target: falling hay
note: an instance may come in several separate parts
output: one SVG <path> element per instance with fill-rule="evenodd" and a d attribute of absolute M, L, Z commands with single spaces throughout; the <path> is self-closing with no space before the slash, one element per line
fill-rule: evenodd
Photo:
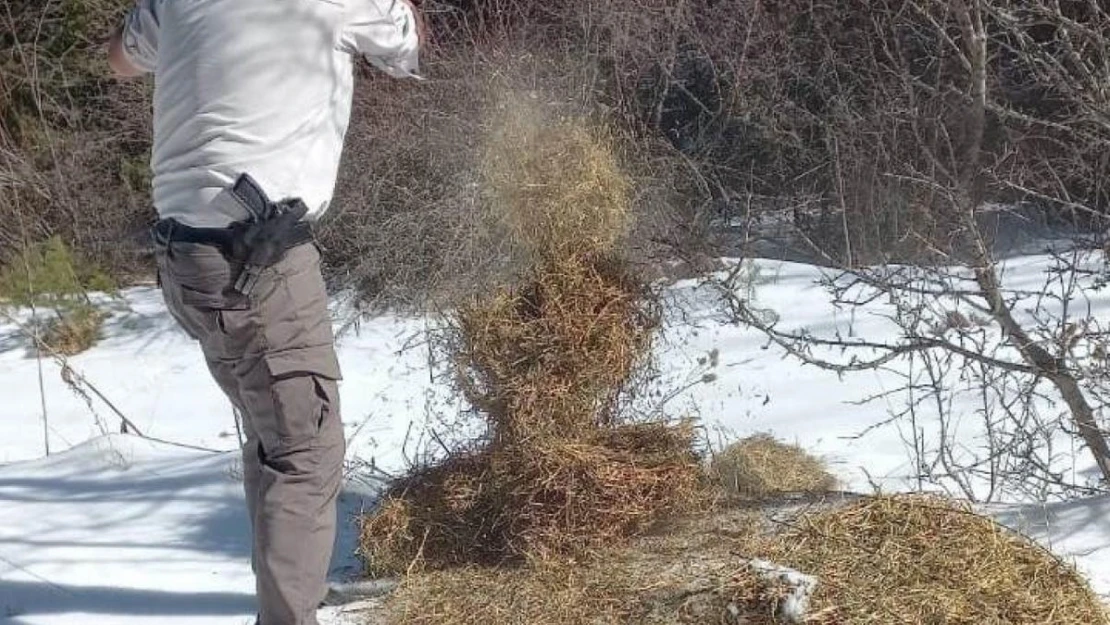
<path fill-rule="evenodd" d="M 463 394 L 470 403 L 482 410 L 498 438 L 495 444 L 517 444 L 534 437 L 591 435 L 596 428 L 615 425 L 616 400 L 638 366 L 642 364 L 650 349 L 657 316 L 649 293 L 614 260 L 574 257 L 556 266 L 545 265 L 534 271 L 524 287 L 512 293 L 503 293 L 463 308 L 456 317 L 459 336 L 456 360 Z"/>
<path fill-rule="evenodd" d="M 544 261 L 558 265 L 579 258 L 609 254 L 630 226 L 630 183 L 615 156 L 615 141 L 603 130 L 580 118 L 560 118 L 557 113 L 545 111 L 536 99 L 504 97 L 496 109 L 494 127 L 485 151 L 481 171 L 488 208 L 505 227 L 511 240 Z"/>
<path fill-rule="evenodd" d="M 364 520 L 361 550 L 372 572 L 384 573 L 476 563 L 483 564 L 584 553 L 642 531 L 663 516 L 701 502 L 702 474 L 694 448 L 694 429 L 688 424 L 631 424 L 621 418 L 620 399 L 648 359 L 659 312 L 651 292 L 628 271 L 614 247 L 628 225 L 628 184 L 603 133 L 591 130 L 585 121 L 549 119 L 532 107 L 504 108 L 483 165 L 491 210 L 496 210 L 514 243 L 529 252 L 532 264 L 518 285 L 472 301 L 450 316 L 447 344 L 455 364 L 460 392 L 486 422 L 489 437 L 478 451 L 456 454 L 441 465 L 420 469 L 394 486 L 379 511 Z"/>

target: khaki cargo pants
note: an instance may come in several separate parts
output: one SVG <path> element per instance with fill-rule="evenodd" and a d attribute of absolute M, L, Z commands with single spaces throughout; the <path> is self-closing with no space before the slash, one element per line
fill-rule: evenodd
<path fill-rule="evenodd" d="M 279 264 L 265 270 L 249 298 L 231 290 L 239 270 L 213 246 L 176 242 L 160 248 L 157 255 L 163 294 L 170 311 L 187 333 L 199 342 L 213 377 L 243 417 L 246 442 L 242 450 L 246 499 L 253 530 L 253 559 L 261 625 L 318 625 L 315 611 L 326 595 L 326 582 L 336 530 L 336 507 L 345 448 L 336 383 L 340 377 L 317 248 L 310 243 L 291 249 Z"/>

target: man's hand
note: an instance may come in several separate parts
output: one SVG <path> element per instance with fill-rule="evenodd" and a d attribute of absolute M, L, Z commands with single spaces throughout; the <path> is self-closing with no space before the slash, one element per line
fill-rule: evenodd
<path fill-rule="evenodd" d="M 118 77 L 125 78 L 137 77 L 145 72 L 133 64 L 128 58 L 124 49 L 123 38 L 123 29 L 122 25 L 113 32 L 108 45 L 108 64 Z"/>

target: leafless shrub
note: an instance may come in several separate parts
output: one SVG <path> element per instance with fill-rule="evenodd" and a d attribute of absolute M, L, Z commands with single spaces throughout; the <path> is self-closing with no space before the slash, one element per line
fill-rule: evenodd
<path fill-rule="evenodd" d="M 684 94 L 725 88 L 714 71 L 696 79 L 688 65 L 729 49 L 735 32 L 758 32 L 744 18 L 747 1 L 680 4 L 618 0 L 566 0 L 561 2 L 430 0 L 423 5 L 435 33 L 426 65 L 432 80 L 425 84 L 400 83 L 363 71 L 335 207 L 322 230 L 334 282 L 358 287 L 383 300 L 415 304 L 436 290 L 466 291 L 515 262 L 475 209 L 478 154 L 506 82 L 519 93 L 543 92 L 550 104 L 617 123 L 614 138 L 633 178 L 637 229 L 627 240 L 636 257 L 649 261 L 665 250 L 703 269 L 714 253 L 710 243 L 728 186 L 704 172 L 721 157 L 738 153 L 736 141 L 710 139 L 738 135 L 726 121 L 738 116 L 723 110 L 711 124 L 702 111 L 690 122 L 684 110 L 702 110 L 700 103 Z M 127 6 L 123 0 L 84 0 L 38 6 L 8 1 L 0 77 L 2 165 L 13 191 L 0 200 L 0 210 L 10 223 L 25 223 L 17 238 L 34 240 L 55 234 L 128 274 L 145 266 L 141 251 L 145 225 L 154 215 L 149 209 L 149 82 L 118 82 L 106 75 L 99 43 Z M 705 137 L 703 152 L 675 149 L 695 125 Z M 716 43 L 698 48 L 699 31 L 708 27 Z M 747 168 L 753 161 L 722 161 L 718 170 Z"/>
<path fill-rule="evenodd" d="M 1092 2 L 1055 5 L 982 1 L 953 3 L 918 0 L 868 3 L 870 13 L 851 36 L 859 47 L 826 46 L 823 58 L 846 71 L 833 84 L 843 97 L 830 101 L 824 131 L 837 148 L 827 161 L 832 172 L 849 172 L 862 164 L 871 171 L 845 176 L 910 207 L 916 217 L 900 230 L 900 240 L 913 249 L 913 265 L 867 265 L 873 256 L 858 249 L 847 217 L 858 204 L 858 186 L 837 184 L 828 191 L 846 227 L 840 247 L 801 233 L 839 274 L 826 282 L 837 304 L 856 308 L 884 301 L 901 335 L 889 342 L 812 335 L 805 331 L 784 330 L 735 296 L 732 310 L 801 360 L 842 372 L 879 368 L 899 360 L 907 364 L 908 418 L 923 480 L 955 480 L 966 496 L 990 498 L 1015 488 L 1044 497 L 1094 487 L 1067 477 L 1057 462 L 1059 434 L 1073 434 L 1091 452 L 1103 480 L 1110 480 L 1110 452 L 1100 414 L 1104 410 L 1105 384 L 1089 357 L 1104 334 L 1085 294 L 1099 285 L 1094 275 L 1100 254 L 1081 233 L 1100 223 L 1104 204 L 1100 185 L 1102 156 L 1110 142 L 1102 77 L 1110 67 L 1104 46 L 1110 34 L 1110 13 Z M 1044 283 L 1031 287 L 1007 285 L 990 218 L 1005 203 L 1032 205 L 1068 226 L 1066 243 L 1048 260 Z M 957 380 L 979 394 L 979 416 L 988 435 L 981 449 L 960 442 L 946 429 L 958 420 L 951 410 Z M 939 441 L 926 445 L 920 410 L 940 417 Z M 835 363 L 818 353 L 823 348 L 848 348 L 850 357 Z M 859 15 L 860 11 L 839 3 L 819 6 L 827 14 Z M 1061 401 L 1067 411 L 1057 412 L 1043 396 Z M 953 311 L 981 322 L 954 322 Z M 890 260 L 890 252 L 881 250 L 878 260 Z"/>
<path fill-rule="evenodd" d="M 0 220 L 9 225 L 0 235 L 0 247 L 14 248 L 57 235 L 126 278 L 143 268 L 138 234 L 150 217 L 147 157 L 150 136 L 148 90 L 144 83 L 124 84 L 110 79 L 101 44 L 127 4 L 121 0 L 78 0 L 64 3 L 3 2 L 0 6 L 0 172 Z"/>
<path fill-rule="evenodd" d="M 633 174 L 637 229 L 627 241 L 638 259 L 651 260 L 664 251 L 698 270 L 710 266 L 722 216 L 755 194 L 777 194 L 788 175 L 767 173 L 793 158 L 775 146 L 791 129 L 775 134 L 758 128 L 778 91 L 752 98 L 762 68 L 775 66 L 773 55 L 761 55 L 764 11 L 754 0 L 672 3 L 651 0 L 564 0 L 429 1 L 424 4 L 435 34 L 427 65 L 432 81 L 420 85 L 391 81 L 367 72 L 362 76 L 335 208 L 322 230 L 334 282 L 356 286 L 385 300 L 415 303 L 440 288 L 461 292 L 514 263 L 475 209 L 477 167 L 480 149 L 506 81 L 518 92 L 542 91 L 555 105 L 613 122 L 627 170 Z M 13 2 L 6 13 L 5 56 L 0 68 L 0 102 L 6 103 L 0 134 L 8 177 L 20 187 L 0 200 L 0 211 L 13 223 L 26 222 L 18 238 L 36 239 L 55 234 L 127 273 L 144 267 L 140 243 L 149 218 L 149 83 L 116 81 L 107 77 L 98 43 L 127 5 L 121 0 L 84 0 L 36 6 Z"/>

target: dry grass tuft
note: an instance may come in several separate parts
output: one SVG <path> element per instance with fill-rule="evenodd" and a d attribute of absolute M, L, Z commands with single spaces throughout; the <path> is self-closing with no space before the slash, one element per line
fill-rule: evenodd
<path fill-rule="evenodd" d="M 497 123 L 484 152 L 481 170 L 489 207 L 507 229 L 513 241 L 533 254 L 551 260 L 593 255 L 609 250 L 630 228 L 630 181 L 615 157 L 615 140 L 602 129 L 592 127 L 583 119 L 546 111 L 535 94 L 509 93 L 495 109 Z"/>
<path fill-rule="evenodd" d="M 102 326 L 106 315 L 95 307 L 91 305 L 82 305 L 69 310 L 57 317 L 51 318 L 44 326 L 42 337 L 43 343 L 58 354 L 65 356 L 73 356 L 86 351 L 96 344 L 99 339 Z"/>
<path fill-rule="evenodd" d="M 759 499 L 786 493 L 814 493 L 827 492 L 836 488 L 836 479 L 827 472 L 822 462 L 799 447 L 781 442 L 766 434 L 760 434 L 733 443 L 715 455 L 709 468 L 711 477 L 723 487 L 728 496 L 743 499 Z"/>
<path fill-rule="evenodd" d="M 1032 542 L 971 511 L 969 506 L 934 497 L 905 496 L 874 498 L 802 520 L 795 528 L 776 538 L 775 556 L 779 561 L 817 576 L 821 581 L 816 600 L 818 623 L 837 624 L 943 623 L 949 625 L 1089 625 L 1109 622 L 1106 612 L 1081 576 L 1071 567 Z"/>
<path fill-rule="evenodd" d="M 538 625 L 776 624 L 775 609 L 785 590 L 753 573 L 747 558 L 774 560 L 819 577 L 818 591 L 806 623 L 836 625 L 896 624 L 929 625 L 1097 625 L 1109 623 L 1105 610 L 1078 574 L 1042 549 L 961 506 L 940 499 L 917 497 L 867 499 L 846 505 L 831 503 L 792 514 L 787 531 L 760 509 L 728 509 L 690 519 L 657 536 L 644 537 L 585 562 L 546 560 L 515 568 L 467 568 L 410 575 L 387 604 L 388 621 L 397 625 L 460 625 L 464 623 L 500 623 Z"/>

